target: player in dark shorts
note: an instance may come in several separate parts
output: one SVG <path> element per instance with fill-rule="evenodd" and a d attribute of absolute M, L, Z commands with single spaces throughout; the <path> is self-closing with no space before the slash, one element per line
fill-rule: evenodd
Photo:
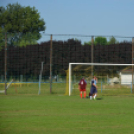
<path fill-rule="evenodd" d="M 84 78 L 82 78 L 79 83 L 78 86 L 79 84 L 80 96 L 82 99 L 82 92 L 84 92 L 84 98 L 86 98 L 86 89 L 87 83 Z"/>
<path fill-rule="evenodd" d="M 97 85 L 96 87 L 97 78 L 94 76 L 91 82 L 91 87 L 89 95 L 91 100 L 92 98 L 93 97 L 95 101 L 97 94 Z"/>

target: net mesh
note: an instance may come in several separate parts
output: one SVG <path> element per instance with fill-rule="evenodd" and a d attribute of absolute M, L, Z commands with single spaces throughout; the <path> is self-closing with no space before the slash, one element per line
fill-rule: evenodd
<path fill-rule="evenodd" d="M 87 94 L 89 94 L 91 86 L 91 81 L 93 78 L 93 76 L 96 76 L 97 78 L 97 85 L 98 93 L 105 95 L 119 95 L 131 94 L 133 90 L 133 82 L 132 84 L 133 78 L 133 66 L 127 65 L 119 65 L 115 64 L 111 65 L 110 66 L 105 64 L 103 65 L 84 65 L 80 64 L 82 65 L 71 65 L 71 95 L 79 95 L 78 84 L 82 77 L 84 77 L 87 82 L 87 91 L 86 89 Z"/>
<path fill-rule="evenodd" d="M 127 64 L 131 64 L 133 56 L 132 55 L 132 37 L 122 37 L 114 36 L 116 37 L 106 36 L 77 35 L 65 34 L 57 34 L 49 35 L 51 34 L 40 33 L 42 37 L 38 40 L 35 39 L 32 32 L 31 34 L 25 33 L 21 33 L 24 38 L 18 37 L 18 33 L 11 33 L 7 32 L 5 37 L 5 32 L 1 37 L 0 42 L 0 90 L 5 90 L 5 82 L 9 83 L 13 78 L 14 80 L 12 84 L 7 91 L 7 94 L 38 94 L 39 88 L 39 79 L 41 67 L 41 63 L 44 62 L 41 85 L 41 94 L 50 94 L 50 89 L 52 89 L 52 93 L 59 94 L 68 94 L 68 88 L 65 88 L 68 83 L 68 77 L 66 72 L 69 63 L 106 63 Z M 84 71 L 82 75 L 90 74 L 93 71 L 89 71 L 91 67 L 82 67 Z M 81 70 L 81 66 L 75 67 L 74 72 L 79 72 L 76 70 Z M 98 77 L 102 76 L 97 70 Z M 76 77 L 76 79 L 80 79 L 81 75 Z M 52 56 L 49 55 L 52 50 Z M 7 42 L 7 50 L 5 47 Z M 50 46 L 52 41 L 52 47 Z M 6 56 L 5 51 L 7 54 Z M 17 40 L 14 39 L 17 38 Z"/>

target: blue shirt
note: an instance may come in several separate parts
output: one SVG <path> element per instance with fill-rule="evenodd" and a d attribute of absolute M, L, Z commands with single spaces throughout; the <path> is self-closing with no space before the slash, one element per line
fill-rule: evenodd
<path fill-rule="evenodd" d="M 94 83 L 96 86 L 96 80 L 92 79 L 91 83 L 91 87 L 96 87 L 92 84 Z"/>
<path fill-rule="evenodd" d="M 96 81 L 95 79 L 94 82 L 95 86 L 97 82 Z"/>

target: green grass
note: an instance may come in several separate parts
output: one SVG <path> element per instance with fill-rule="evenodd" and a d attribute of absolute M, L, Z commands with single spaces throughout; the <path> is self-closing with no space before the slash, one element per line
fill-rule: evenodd
<path fill-rule="evenodd" d="M 21 95 L 21 94 L 24 95 L 37 95 L 39 90 L 39 84 L 37 83 L 12 83 L 12 84 L 8 89 L 7 91 L 8 95 L 18 95 L 16 94 Z M 130 84 L 129 86 L 124 86 L 126 85 L 123 86 L 119 84 L 111 85 L 105 84 L 101 85 L 100 83 L 97 84 L 98 88 L 98 93 L 104 95 L 130 95 L 131 93 L 131 88 Z M 63 95 L 66 93 L 66 85 L 67 87 L 66 83 L 52 83 L 52 94 Z M 50 84 L 48 83 L 41 83 L 41 95 L 50 95 Z M 79 95 L 78 83 L 74 83 L 72 86 L 72 95 Z M 4 83 L 0 83 L 0 91 L 5 89 L 5 87 Z M 87 95 L 90 91 L 90 89 L 91 85 L 89 83 L 87 86 Z M 67 91 L 68 93 L 68 90 Z"/>
<path fill-rule="evenodd" d="M 9 95 L 0 95 L 0 134 L 91 134 L 133 134 L 134 130 L 133 124 L 134 120 L 134 95 L 124 96 L 102 96 L 101 93 L 96 101 L 88 99 L 81 98 L 77 95 L 78 96 L 67 96 L 53 95 L 55 94 L 49 95 L 31 95 L 25 94 L 27 95 L 17 94 L 13 95 L 7 94 Z"/>
<path fill-rule="evenodd" d="M 39 90 L 39 84 L 37 83 L 15 83 L 14 85 L 14 83 L 8 88 L 7 93 L 11 95 L 22 94 L 30 94 L 37 95 Z M 55 94 L 65 94 L 66 90 L 66 83 L 53 83 L 52 86 L 52 90 L 53 88 L 52 93 Z M 47 95 L 45 94 L 49 95 L 50 93 L 50 84 L 48 83 L 42 83 L 41 86 L 41 94 L 43 95 Z M 5 87 L 4 83 L 0 83 L 0 90 L 4 90 L 5 88 Z"/>
<path fill-rule="evenodd" d="M 132 91 L 131 89 L 131 85 L 122 85 L 118 84 L 112 85 L 105 83 L 104 82 L 101 86 L 101 83 L 99 83 L 97 84 L 98 92 L 99 94 L 106 95 L 130 95 Z M 72 94 L 76 95 L 77 94 L 78 96 L 79 93 L 78 86 L 77 82 L 76 84 L 74 84 L 73 88 L 75 89 L 72 90 Z M 90 89 L 91 85 L 89 84 L 87 84 L 87 90 L 86 90 L 88 94 L 90 91 Z"/>

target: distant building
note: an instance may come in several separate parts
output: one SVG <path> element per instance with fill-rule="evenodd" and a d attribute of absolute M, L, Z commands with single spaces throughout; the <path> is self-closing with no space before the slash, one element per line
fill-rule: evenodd
<path fill-rule="evenodd" d="M 122 85 L 128 85 L 132 84 L 132 71 L 132 67 L 130 67 L 123 69 L 120 73 L 120 81 Z M 133 77 L 134 78 L 134 75 L 133 73 Z M 134 81 L 134 79 L 133 78 L 133 81 Z"/>

